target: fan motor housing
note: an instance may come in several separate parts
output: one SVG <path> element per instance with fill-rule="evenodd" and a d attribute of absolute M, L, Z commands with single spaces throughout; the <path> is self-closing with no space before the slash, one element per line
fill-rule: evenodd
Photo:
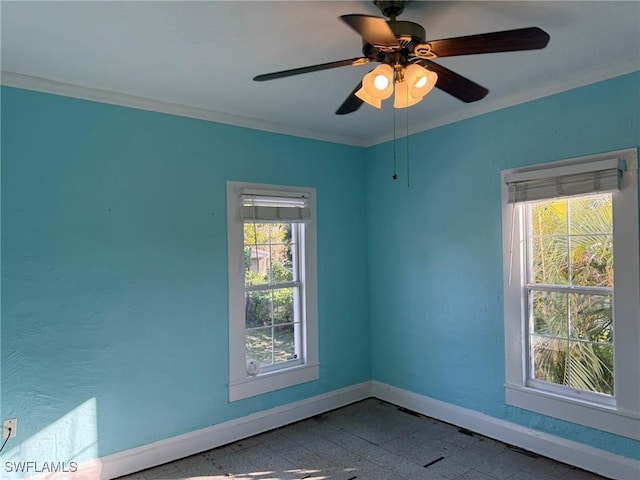
<path fill-rule="evenodd" d="M 426 34 L 424 28 L 420 25 L 416 23 L 408 21 L 402 21 L 390 20 L 386 22 L 398 40 L 400 47 L 395 50 L 407 53 L 413 53 L 414 47 L 418 44 L 423 43 Z M 364 41 L 362 51 L 365 56 L 369 58 L 375 59 L 375 61 L 381 61 L 385 54 L 389 52 L 389 48 L 383 51 Z"/>
<path fill-rule="evenodd" d="M 378 7 L 383 15 L 390 18 L 400 15 L 403 12 L 405 5 L 410 2 L 406 0 L 374 0 L 372 3 Z"/>
<path fill-rule="evenodd" d="M 425 35 L 426 33 L 424 28 L 420 25 L 416 23 L 408 21 L 393 21 L 391 20 L 386 22 L 397 37 L 405 37 L 409 36 L 420 42 L 424 41 Z"/>

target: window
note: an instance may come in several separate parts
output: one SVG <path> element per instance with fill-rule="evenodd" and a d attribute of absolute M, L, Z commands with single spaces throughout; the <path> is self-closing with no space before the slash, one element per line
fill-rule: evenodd
<path fill-rule="evenodd" d="M 317 329 L 315 220 L 315 193 L 313 189 L 307 189 L 227 182 L 227 197 L 229 269 L 229 397 L 232 401 L 317 379 L 319 375 Z"/>
<path fill-rule="evenodd" d="M 506 369 L 506 400 L 508 404 L 640 440 L 640 356 L 637 349 L 640 339 L 640 288 L 637 161 L 637 151 L 632 149 L 502 172 L 505 339 Z"/>

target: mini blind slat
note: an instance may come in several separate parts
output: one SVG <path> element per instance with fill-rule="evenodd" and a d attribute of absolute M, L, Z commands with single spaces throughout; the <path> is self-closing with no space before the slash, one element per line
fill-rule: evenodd
<path fill-rule="evenodd" d="M 596 170 L 586 171 L 585 165 L 581 166 L 580 171 L 573 173 L 567 173 L 567 169 L 559 170 L 562 174 L 554 176 L 549 173 L 553 170 L 548 169 L 541 173 L 539 178 L 535 178 L 535 172 L 525 172 L 521 174 L 516 173 L 507 177 L 505 181 L 508 187 L 508 203 L 515 203 L 535 201 L 553 198 L 613 191 L 621 188 L 622 171 L 624 170 L 624 162 L 616 160 L 607 161 L 592 165 Z"/>

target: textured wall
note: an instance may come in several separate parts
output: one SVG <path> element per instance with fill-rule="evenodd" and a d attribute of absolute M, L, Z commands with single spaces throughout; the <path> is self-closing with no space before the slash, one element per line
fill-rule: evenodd
<path fill-rule="evenodd" d="M 640 443 L 505 406 L 499 170 L 640 145 L 638 73 L 417 134 L 411 138 L 411 188 L 406 188 L 403 149 L 399 148 L 400 180 L 392 182 L 392 145 L 361 149 L 2 87 L 2 365 L 0 418 L 18 417 L 20 434 L 6 454 L 41 461 L 80 461 L 117 452 L 373 378 L 422 394 L 633 458 L 640 458 Z M 227 402 L 227 284 L 225 180 L 301 185 L 317 187 L 320 351 L 321 380 L 231 404 Z"/>
<path fill-rule="evenodd" d="M 640 442 L 560 421 L 507 406 L 504 400 L 504 357 L 500 170 L 509 168 L 633 147 L 640 145 L 640 73 L 632 74 L 413 135 L 410 140 L 410 188 L 406 187 L 405 157 L 398 158 L 400 180 L 391 181 L 393 150 L 389 142 L 367 150 L 367 187 L 369 246 L 369 272 L 373 378 L 408 390 L 640 460 Z M 405 138 L 398 141 L 398 152 L 405 152 Z"/>
<path fill-rule="evenodd" d="M 370 379 L 363 149 L 255 131 L 225 125 L 8 88 L 2 88 L 2 418 L 18 417 L 20 434 L 3 452 L 9 459 L 47 461 L 79 461 L 114 453 Z M 227 264 L 225 187 L 228 180 L 309 186 L 317 188 L 320 361 L 320 380 L 230 404 L 227 400 Z"/>

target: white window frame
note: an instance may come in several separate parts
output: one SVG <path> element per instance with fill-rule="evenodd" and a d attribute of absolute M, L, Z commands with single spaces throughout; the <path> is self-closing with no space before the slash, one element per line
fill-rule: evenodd
<path fill-rule="evenodd" d="M 231 402 L 318 379 L 319 375 L 318 328 L 317 313 L 317 266 L 315 189 L 273 185 L 227 181 L 228 279 L 229 299 L 229 401 Z M 302 240 L 300 261 L 301 303 L 301 325 L 299 358 L 294 362 L 283 363 L 280 367 L 273 366 L 255 375 L 248 374 L 245 356 L 245 299 L 244 256 L 243 252 L 244 238 L 243 221 L 241 217 L 241 196 L 248 193 L 285 197 L 305 197 L 312 217 L 304 223 L 303 233 L 299 236 Z"/>
<path fill-rule="evenodd" d="M 507 404 L 634 439 L 640 440 L 640 310 L 640 259 L 638 212 L 638 169 L 637 148 L 618 151 L 501 171 L 505 349 L 505 399 Z M 576 166 L 578 170 L 590 162 L 597 162 L 613 158 L 624 160 L 626 168 L 622 175 L 621 190 L 613 192 L 614 255 L 614 395 L 597 402 L 597 396 L 566 388 L 536 388 L 535 382 L 527 382 L 527 348 L 525 268 L 525 231 L 524 216 L 525 204 L 508 203 L 508 187 L 506 181 L 510 175 L 533 171 L 544 176 L 552 173 L 553 169 Z"/>

